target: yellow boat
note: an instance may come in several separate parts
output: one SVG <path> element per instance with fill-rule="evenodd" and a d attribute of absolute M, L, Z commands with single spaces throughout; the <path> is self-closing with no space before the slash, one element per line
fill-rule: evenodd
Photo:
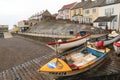
<path fill-rule="evenodd" d="M 97 49 L 97 48 L 92 45 L 94 44 L 91 44 L 87 45 L 86 49 L 81 51 L 78 53 L 73 53 L 57 58 L 55 58 L 50 61 L 41 67 L 38 71 L 42 73 L 48 74 L 54 76 L 69 76 L 84 72 L 96 66 L 97 65 L 101 64 L 101 62 L 105 59 L 107 55 L 110 51 L 110 49 L 109 48 L 101 49 Z"/>

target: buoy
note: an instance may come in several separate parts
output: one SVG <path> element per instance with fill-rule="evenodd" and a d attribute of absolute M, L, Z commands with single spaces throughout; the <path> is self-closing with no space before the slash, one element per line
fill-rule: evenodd
<path fill-rule="evenodd" d="M 97 42 L 97 46 L 95 46 L 99 49 L 104 49 L 104 41 L 101 40 Z"/>

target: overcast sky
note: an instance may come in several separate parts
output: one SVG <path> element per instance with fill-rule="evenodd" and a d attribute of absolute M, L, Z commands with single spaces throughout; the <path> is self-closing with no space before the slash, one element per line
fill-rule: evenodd
<path fill-rule="evenodd" d="M 57 13 L 57 12 L 63 5 L 68 4 L 74 2 L 79 2 L 82 0 L 0 0 L 0 25 L 9 25 L 10 28 L 12 28 L 15 23 L 16 25 L 18 21 L 22 20 L 27 19 L 34 14 L 43 10 L 47 10 L 46 9 L 52 13 L 53 15 L 53 13 Z"/>

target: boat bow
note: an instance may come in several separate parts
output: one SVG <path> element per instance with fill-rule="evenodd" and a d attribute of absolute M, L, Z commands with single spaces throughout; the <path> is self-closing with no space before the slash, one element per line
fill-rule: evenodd
<path fill-rule="evenodd" d="M 60 72 L 71 71 L 71 68 L 67 65 L 69 64 L 65 64 L 67 63 L 61 59 L 57 58 L 55 58 L 53 59 L 43 66 L 37 71 L 42 72 Z"/>

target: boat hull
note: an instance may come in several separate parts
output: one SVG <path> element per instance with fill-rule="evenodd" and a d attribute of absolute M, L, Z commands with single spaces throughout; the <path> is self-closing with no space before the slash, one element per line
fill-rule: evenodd
<path fill-rule="evenodd" d="M 120 36 L 118 36 L 114 38 L 113 39 L 104 41 L 104 46 L 106 46 L 120 39 Z"/>
<path fill-rule="evenodd" d="M 69 49 L 83 44 L 88 40 L 90 39 L 90 37 L 86 37 L 86 38 L 81 39 L 77 41 L 72 42 L 63 44 L 59 44 L 57 47 L 57 49 L 61 52 L 63 52 Z"/>
<path fill-rule="evenodd" d="M 83 69 L 75 70 L 75 71 L 61 72 L 55 72 L 57 73 L 53 72 L 55 73 L 49 72 L 42 72 L 47 75 L 51 75 L 53 77 L 68 76 L 70 76 L 82 73 L 93 68 L 104 61 L 106 58 L 106 54 L 105 56 L 95 63 Z"/>
<path fill-rule="evenodd" d="M 113 46 L 116 54 L 117 53 L 119 56 L 120 52 L 120 46 L 116 46 L 114 43 Z"/>
<path fill-rule="evenodd" d="M 71 48 L 76 47 L 85 43 L 86 41 L 90 39 L 90 35 L 87 36 L 81 39 L 79 39 L 75 41 L 65 43 L 61 44 L 57 44 L 57 51 L 59 51 L 61 53 Z M 55 49 L 56 45 L 47 45 L 50 47 L 54 50 L 56 51 L 56 47 Z"/>

